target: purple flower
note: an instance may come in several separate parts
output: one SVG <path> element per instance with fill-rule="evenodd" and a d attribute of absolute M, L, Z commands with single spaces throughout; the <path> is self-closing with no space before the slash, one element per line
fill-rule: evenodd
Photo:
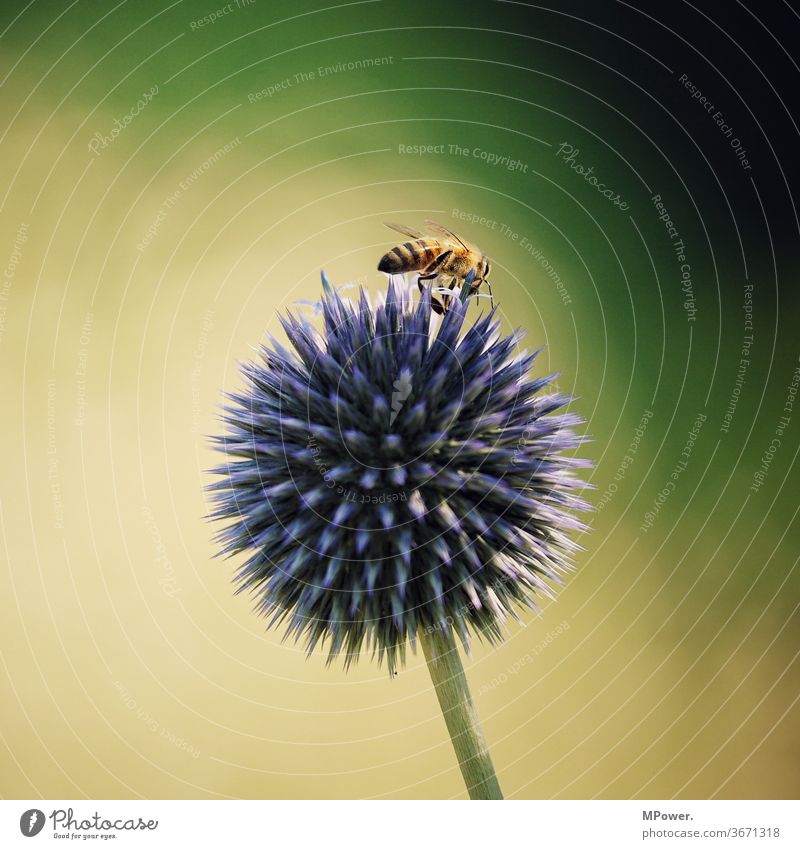
<path fill-rule="evenodd" d="M 254 592 L 259 612 L 305 642 L 308 652 L 326 643 L 330 661 L 342 652 L 347 666 L 367 647 L 393 671 L 422 628 L 456 633 L 467 647 L 470 630 L 493 641 L 500 639 L 502 622 L 520 604 L 532 605 L 569 568 L 570 554 L 578 547 L 568 534 L 585 528 L 570 512 L 588 507 L 575 493 L 584 486 L 573 470 L 590 465 L 567 454 L 584 441 L 570 429 L 582 419 L 561 409 L 572 399 L 545 391 L 553 377 L 533 377 L 529 371 L 537 355 L 518 351 L 520 333 L 500 337 L 494 311 L 466 327 L 467 302 L 456 297 L 434 333 L 429 290 L 414 306 L 409 291 L 390 282 L 385 298 L 374 307 L 362 290 L 358 304 L 337 295 L 323 275 L 322 333 L 301 315 L 280 318 L 293 351 L 273 339 L 261 349 L 259 361 L 242 366 L 248 387 L 230 395 L 224 410 L 226 433 L 214 441 L 227 459 L 215 472 L 213 518 L 228 521 L 218 535 L 225 555 L 248 554 L 237 576 L 239 589 Z"/>

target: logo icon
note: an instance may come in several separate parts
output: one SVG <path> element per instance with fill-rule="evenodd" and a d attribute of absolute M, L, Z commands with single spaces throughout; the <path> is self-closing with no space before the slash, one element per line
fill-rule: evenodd
<path fill-rule="evenodd" d="M 401 369 L 399 377 L 394 382 L 393 387 L 396 391 L 392 393 L 391 405 L 392 409 L 389 425 L 392 426 L 403 405 L 410 395 L 412 390 L 411 374 L 407 368 Z"/>
<path fill-rule="evenodd" d="M 38 835 L 45 825 L 45 815 L 41 810 L 33 808 L 26 811 L 20 816 L 20 831 L 24 836 L 31 837 Z"/>

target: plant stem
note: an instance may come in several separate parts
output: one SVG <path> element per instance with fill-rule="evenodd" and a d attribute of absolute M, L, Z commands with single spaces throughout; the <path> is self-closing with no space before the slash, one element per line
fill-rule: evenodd
<path fill-rule="evenodd" d="M 428 633 L 419 631 L 418 636 L 469 795 L 471 799 L 503 799 L 502 794 L 473 702 L 464 671 L 453 636 L 440 630 Z"/>

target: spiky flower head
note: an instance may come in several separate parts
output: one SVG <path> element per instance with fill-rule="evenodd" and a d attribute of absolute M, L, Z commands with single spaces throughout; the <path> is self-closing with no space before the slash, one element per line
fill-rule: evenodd
<path fill-rule="evenodd" d="M 537 353 L 519 352 L 520 333 L 500 337 L 494 311 L 465 328 L 467 284 L 434 332 L 429 289 L 415 306 L 407 289 L 390 282 L 386 295 L 374 307 L 363 290 L 356 304 L 333 290 L 323 276 L 322 332 L 300 313 L 280 318 L 293 351 L 271 338 L 260 350 L 260 360 L 242 365 L 248 388 L 230 395 L 224 410 L 226 433 L 214 441 L 227 456 L 214 485 L 215 518 L 229 521 L 219 535 L 224 554 L 249 554 L 238 575 L 239 589 L 254 592 L 258 610 L 275 623 L 286 622 L 288 635 L 304 639 L 308 651 L 326 643 L 330 660 L 342 652 L 347 665 L 368 647 L 393 670 L 421 629 L 454 631 L 468 648 L 470 630 L 496 641 L 505 617 L 557 584 L 576 546 L 568 534 L 583 528 L 570 511 L 587 507 L 575 493 L 582 485 L 573 470 L 588 463 L 565 455 L 583 441 L 570 428 L 582 420 L 562 409 L 571 399 L 545 390 L 554 378 L 529 374 Z"/>

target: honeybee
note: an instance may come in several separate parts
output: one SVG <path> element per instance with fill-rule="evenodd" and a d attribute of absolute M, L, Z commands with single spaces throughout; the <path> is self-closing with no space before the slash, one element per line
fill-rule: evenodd
<path fill-rule="evenodd" d="M 487 278 L 490 272 L 490 261 L 477 247 L 463 240 L 447 228 L 433 221 L 425 220 L 426 230 L 422 231 L 403 225 L 385 222 L 388 227 L 410 237 L 411 241 L 396 246 L 383 256 L 378 265 L 378 270 L 392 274 L 414 271 L 419 271 L 418 283 L 420 291 L 424 291 L 423 281 L 450 277 L 449 289 L 453 290 L 458 281 L 463 281 L 471 271 L 475 274 L 471 284 L 470 296 L 476 294 L 483 283 L 487 284 L 492 305 L 494 307 L 491 286 Z M 443 288 L 438 290 L 442 300 L 431 296 L 432 309 L 439 314 L 446 314 L 451 296 Z"/>

